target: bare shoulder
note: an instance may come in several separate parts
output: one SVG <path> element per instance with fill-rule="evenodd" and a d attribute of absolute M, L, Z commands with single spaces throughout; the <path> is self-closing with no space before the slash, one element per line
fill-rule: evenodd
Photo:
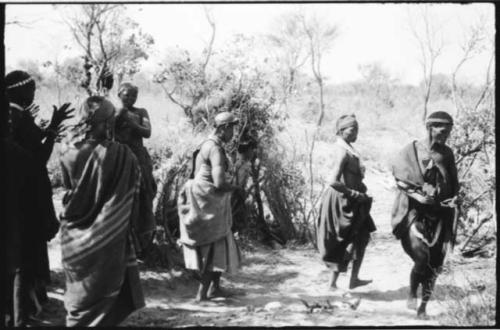
<path fill-rule="evenodd" d="M 137 113 L 142 117 L 149 117 L 148 112 L 145 108 L 137 108 Z"/>
<path fill-rule="evenodd" d="M 60 158 L 61 162 L 64 166 L 68 168 L 72 167 L 75 163 L 79 163 L 84 160 L 88 159 L 88 158 L 94 149 L 91 145 L 84 143 L 79 146 L 72 146 L 65 149 L 64 153 L 62 153 Z"/>

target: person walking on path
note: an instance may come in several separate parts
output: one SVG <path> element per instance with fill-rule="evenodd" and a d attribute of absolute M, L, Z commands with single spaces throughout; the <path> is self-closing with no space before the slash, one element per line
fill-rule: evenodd
<path fill-rule="evenodd" d="M 342 115 L 336 123 L 337 139 L 334 145 L 334 154 L 331 183 L 323 195 L 319 211 L 319 216 L 316 224 L 317 238 L 317 246 L 322 260 L 332 271 L 330 286 L 330 290 L 337 290 L 337 280 L 341 272 L 346 272 L 348 264 L 351 260 L 353 264 L 349 286 L 350 289 L 369 284 L 372 280 L 363 280 L 359 279 L 359 273 L 370 235 L 376 228 L 370 213 L 372 198 L 367 193 L 367 188 L 363 182 L 364 174 L 364 168 L 361 163 L 361 156 L 352 146 L 358 135 L 358 123 L 354 115 Z"/>

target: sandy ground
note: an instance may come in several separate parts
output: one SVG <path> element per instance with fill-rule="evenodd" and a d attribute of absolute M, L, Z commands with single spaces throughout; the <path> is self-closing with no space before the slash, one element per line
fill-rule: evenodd
<path fill-rule="evenodd" d="M 367 175 L 366 182 L 368 187 L 378 187 L 371 192 L 375 199 L 372 214 L 378 228 L 367 250 L 360 277 L 374 280 L 369 285 L 341 293 L 333 293 L 327 290 L 329 273 L 326 267 L 319 261 L 317 252 L 310 248 L 301 248 L 273 250 L 259 246 L 253 251 L 245 251 L 243 266 L 238 274 L 223 276 L 221 285 L 235 293 L 230 298 L 219 298 L 203 304 L 193 302 L 197 286 L 196 281 L 178 271 L 142 270 L 141 275 L 146 302 L 146 307 L 130 316 L 123 324 L 127 326 L 146 326 L 173 327 L 196 326 L 395 326 L 415 325 L 425 326 L 442 325 L 449 306 L 445 292 L 460 292 L 460 299 L 469 299 L 475 293 L 473 286 L 478 280 L 487 284 L 489 290 L 496 290 L 495 259 L 461 259 L 453 254 L 447 260 L 444 273 L 437 280 L 436 293 L 428 306 L 429 320 L 416 319 L 416 312 L 406 308 L 409 275 L 412 262 L 391 234 L 390 213 L 393 197 L 391 177 L 372 172 Z M 63 303 L 64 279 L 61 271 L 59 246 L 55 240 L 50 246 L 50 258 L 54 282 L 50 289 L 49 319 L 47 325 L 64 325 L 64 308 Z M 347 288 L 350 271 L 339 278 L 340 287 Z M 317 304 L 328 308 L 309 310 L 302 301 L 310 306 Z"/>

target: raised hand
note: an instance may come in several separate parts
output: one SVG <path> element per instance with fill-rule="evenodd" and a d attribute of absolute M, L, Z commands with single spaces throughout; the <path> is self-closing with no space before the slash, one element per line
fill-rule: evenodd
<path fill-rule="evenodd" d="M 64 121 L 73 117 L 72 113 L 73 113 L 75 109 L 74 108 L 68 109 L 70 107 L 71 103 L 66 103 L 64 104 L 58 108 L 54 105 L 53 106 L 53 112 L 51 120 L 49 125 L 48 128 L 53 130 L 55 131 L 59 131 L 60 127 L 60 126 Z"/>

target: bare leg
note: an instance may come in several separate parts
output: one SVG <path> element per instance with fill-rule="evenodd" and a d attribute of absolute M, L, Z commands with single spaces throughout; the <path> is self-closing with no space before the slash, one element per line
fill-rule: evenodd
<path fill-rule="evenodd" d="M 359 279 L 359 273 L 362 262 L 363 261 L 364 255 L 366 248 L 366 244 L 363 246 L 361 246 L 357 248 L 358 250 L 359 248 L 357 257 L 353 262 L 353 267 L 351 272 L 351 276 L 349 288 L 353 289 L 357 287 L 366 285 L 372 282 L 372 280 L 363 280 Z"/>
<path fill-rule="evenodd" d="M 330 290 L 336 290 L 338 289 L 337 284 L 337 280 L 339 276 L 340 273 L 337 271 L 332 271 L 332 272 L 329 285 L 330 285 Z"/>
<path fill-rule="evenodd" d="M 422 301 L 419 307 L 417 312 L 417 316 L 424 319 L 428 318 L 426 311 L 426 306 L 431 297 L 436 279 L 437 279 L 437 275 L 434 269 L 429 267 L 428 271 L 422 281 Z"/>
<path fill-rule="evenodd" d="M 223 291 L 220 287 L 220 278 L 222 273 L 220 272 L 213 272 L 213 275 L 209 291 L 208 297 L 210 298 L 215 297 L 219 297 L 224 296 Z"/>
<path fill-rule="evenodd" d="M 418 273 L 416 273 L 415 269 L 415 265 L 412 269 L 410 276 L 410 291 L 409 296 L 407 302 L 407 306 L 409 309 L 416 310 L 417 308 L 417 290 L 419 286 L 420 282 L 419 281 L 419 277 Z"/>
<path fill-rule="evenodd" d="M 197 294 L 195 301 L 204 301 L 208 300 L 207 294 L 209 287 L 211 281 L 213 277 L 213 272 L 208 272 L 208 271 L 200 275 L 200 283 Z"/>

